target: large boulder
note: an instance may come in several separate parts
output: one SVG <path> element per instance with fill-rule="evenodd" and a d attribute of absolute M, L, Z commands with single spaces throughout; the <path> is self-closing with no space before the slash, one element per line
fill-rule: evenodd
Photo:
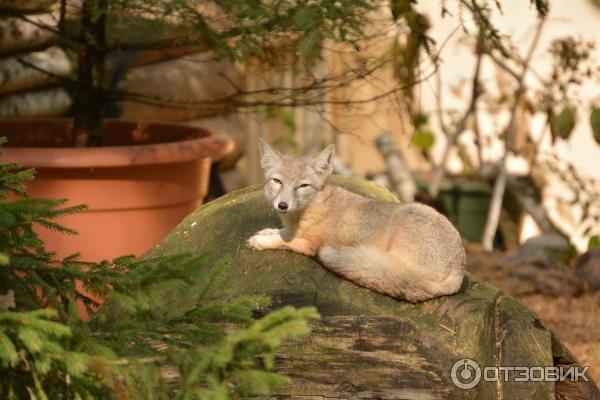
<path fill-rule="evenodd" d="M 229 258 L 212 292 L 215 299 L 226 300 L 240 295 L 257 293 L 271 295 L 274 308 L 289 304 L 297 306 L 315 305 L 324 318 L 314 325 L 311 337 L 286 344 L 276 363 L 277 370 L 291 377 L 293 383 L 279 390 L 276 396 L 290 398 L 434 399 L 600 399 L 595 384 L 583 382 L 562 384 L 551 382 L 481 382 L 469 391 L 458 387 L 452 383 L 451 370 L 456 361 L 467 357 L 482 366 L 569 366 L 577 363 L 532 312 L 507 295 L 469 275 L 458 294 L 432 300 L 415 305 L 388 297 L 358 286 L 330 272 L 315 259 L 285 251 L 250 251 L 245 246 L 245 241 L 259 229 L 280 225 L 277 216 L 264 200 L 261 187 L 255 186 L 228 195 L 205 205 L 189 216 L 151 252 L 151 256 L 181 252 L 209 252 L 212 260 Z M 391 201 L 398 201 L 388 191 L 374 184 L 348 178 L 332 177 L 331 182 L 368 197 Z M 167 294 L 178 309 L 193 307 L 204 282 L 192 290 Z"/>

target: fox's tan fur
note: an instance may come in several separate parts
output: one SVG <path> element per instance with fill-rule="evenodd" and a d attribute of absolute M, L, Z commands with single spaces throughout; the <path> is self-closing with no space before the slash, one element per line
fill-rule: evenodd
<path fill-rule="evenodd" d="M 309 256 L 317 256 L 325 266 L 341 276 L 369 289 L 394 297 L 416 302 L 455 293 L 460 289 L 463 279 L 466 258 L 460 235 L 446 218 L 430 207 L 417 203 L 402 205 L 365 198 L 325 182 L 331 171 L 331 162 L 334 152 L 332 145 L 314 159 L 305 157 L 293 158 L 280 154 L 261 141 L 261 149 L 266 180 L 265 193 L 276 209 L 282 201 L 290 208 L 280 215 L 284 229 L 264 229 L 249 239 L 248 246 L 256 250 L 275 249 L 286 249 Z"/>

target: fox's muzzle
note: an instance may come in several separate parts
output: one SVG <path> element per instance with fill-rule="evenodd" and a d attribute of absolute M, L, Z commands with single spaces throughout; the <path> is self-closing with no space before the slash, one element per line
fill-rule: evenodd
<path fill-rule="evenodd" d="M 283 213 L 293 211 L 296 204 L 296 200 L 295 202 L 293 187 L 291 188 L 284 186 L 279 190 L 279 193 L 275 197 L 273 203 L 273 207 L 279 212 Z"/>

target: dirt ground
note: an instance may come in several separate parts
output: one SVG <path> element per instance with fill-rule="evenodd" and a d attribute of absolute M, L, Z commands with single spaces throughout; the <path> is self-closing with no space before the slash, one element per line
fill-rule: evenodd
<path fill-rule="evenodd" d="M 552 331 L 579 361 L 581 365 L 590 367 L 590 373 L 596 384 L 600 386 L 600 292 L 590 293 L 589 292 L 577 297 L 550 296 L 541 294 L 529 293 L 528 282 L 507 275 L 498 265 L 503 254 L 482 254 L 470 248 L 468 270 L 482 279 L 492 284 L 505 292 L 514 296 L 538 315 L 545 326 Z"/>

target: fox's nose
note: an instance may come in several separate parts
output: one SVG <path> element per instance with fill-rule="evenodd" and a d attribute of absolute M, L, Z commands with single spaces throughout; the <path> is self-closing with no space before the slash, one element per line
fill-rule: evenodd
<path fill-rule="evenodd" d="M 288 204 L 284 202 L 279 202 L 277 208 L 281 211 L 286 211 L 288 208 Z"/>

